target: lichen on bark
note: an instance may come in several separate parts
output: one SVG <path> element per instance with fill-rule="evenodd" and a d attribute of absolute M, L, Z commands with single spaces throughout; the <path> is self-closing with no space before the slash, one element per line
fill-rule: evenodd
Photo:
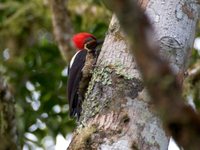
<path fill-rule="evenodd" d="M 119 65 L 115 66 L 109 65 L 111 66 L 100 67 L 100 66 L 94 69 L 92 79 L 88 88 L 88 92 L 86 94 L 86 99 L 82 106 L 83 110 L 81 117 L 82 123 L 83 125 L 90 118 L 94 116 L 98 113 L 100 112 L 103 114 L 107 112 L 107 111 L 111 111 L 123 108 L 121 105 L 122 104 L 126 105 L 126 101 L 125 97 L 130 97 L 133 99 L 138 96 L 138 93 L 143 90 L 143 85 L 141 79 L 133 78 L 135 77 L 130 77 L 123 72 L 122 70 L 123 70 Z"/>

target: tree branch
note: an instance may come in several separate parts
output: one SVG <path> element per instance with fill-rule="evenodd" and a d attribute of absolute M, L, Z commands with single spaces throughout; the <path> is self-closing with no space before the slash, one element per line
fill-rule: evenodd
<path fill-rule="evenodd" d="M 179 145 L 188 150 L 198 150 L 200 146 L 200 116 L 190 107 L 184 104 L 184 100 L 181 96 L 181 87 L 176 79 L 176 75 L 172 72 L 167 62 L 160 58 L 158 54 L 159 48 L 155 43 L 154 46 L 150 40 L 153 34 L 153 29 L 151 25 L 149 20 L 141 8 L 137 5 L 136 1 L 130 0 L 111 0 L 113 9 L 117 16 L 123 29 L 128 36 L 132 51 L 143 76 L 143 78 L 153 102 L 155 103 L 156 107 L 160 114 L 165 126 Z"/>
<path fill-rule="evenodd" d="M 71 38 L 73 33 L 73 29 L 70 21 L 68 12 L 65 6 L 65 4 L 66 0 L 49 0 L 50 7 L 52 12 L 52 20 L 54 32 L 55 38 L 57 42 L 61 53 L 63 58 L 68 62 L 70 62 L 72 56 L 74 52 L 73 51 L 72 45 L 70 44 L 71 42 Z"/>
<path fill-rule="evenodd" d="M 0 79 L 0 148 L 1 150 L 10 149 L 15 150 L 19 149 L 19 145 L 17 142 L 18 139 L 17 134 L 16 122 L 15 113 L 14 100 L 3 78 L 1 76 Z"/>

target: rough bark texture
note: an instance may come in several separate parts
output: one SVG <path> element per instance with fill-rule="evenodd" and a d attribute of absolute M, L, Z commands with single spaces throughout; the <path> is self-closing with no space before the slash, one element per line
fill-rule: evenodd
<path fill-rule="evenodd" d="M 137 68 L 133 58 L 129 53 L 129 47 L 123 34 L 115 17 L 113 17 L 109 29 L 108 35 L 107 35 L 98 60 L 96 68 L 93 73 L 93 77 L 89 87 L 88 93 L 86 95 L 86 99 L 83 104 L 83 110 L 81 118 L 80 130 L 80 134 L 74 137 L 71 147 L 68 149 L 101 149 L 124 150 L 132 149 L 155 150 L 161 149 L 166 150 L 168 145 L 168 140 L 162 128 L 161 122 L 153 111 L 153 106 L 148 99 Z M 77 145 L 74 148 L 73 145 Z"/>
<path fill-rule="evenodd" d="M 135 62 L 129 51 L 133 49 L 139 66 L 142 70 L 142 73 L 150 92 L 153 102 L 157 103 L 156 107 L 161 108 L 159 114 L 164 117 L 165 124 L 173 135 L 180 145 L 188 146 L 187 148 L 191 149 L 190 145 L 199 143 L 199 138 L 191 140 L 187 138 L 190 128 L 192 131 L 198 131 L 198 118 L 192 110 L 181 102 L 181 91 L 174 74 L 182 74 L 185 67 L 185 62 L 193 43 L 196 23 L 197 19 L 197 8 L 194 1 L 178 0 L 177 1 L 171 0 L 141 0 L 140 4 L 150 18 L 151 22 L 155 28 L 154 32 L 148 20 L 141 10 L 136 6 L 134 1 L 128 0 L 113 0 L 108 3 L 116 13 L 127 35 L 129 40 L 126 39 L 119 26 L 117 19 L 113 17 L 101 52 L 98 60 L 96 69 L 93 72 L 92 80 L 89 86 L 83 106 L 83 110 L 79 127 L 75 134 L 69 149 L 91 149 L 120 150 L 132 149 L 153 150 L 167 150 L 168 146 L 168 138 L 163 129 L 160 121 L 154 111 L 154 106 L 149 99 L 145 89 Z M 164 59 L 169 60 L 173 73 L 169 68 Z M 160 51 L 154 44 L 156 41 L 160 47 Z M 161 53 L 162 59 L 154 52 Z M 129 47 L 128 41 L 132 44 Z M 194 123 L 196 118 L 197 124 Z M 179 122 L 175 121 L 179 118 Z M 196 146 L 191 148 L 197 148 Z"/>
<path fill-rule="evenodd" d="M 71 43 L 71 38 L 73 34 L 73 28 L 71 22 L 69 18 L 69 14 L 65 6 L 66 0 L 49 0 L 50 7 L 52 12 L 52 19 L 53 27 L 55 38 L 57 42 L 61 53 L 63 58 L 68 62 L 70 62 L 71 58 L 74 53 Z"/>
<path fill-rule="evenodd" d="M 157 32 L 155 37 L 157 42 L 158 40 L 160 48 L 160 52 L 163 57 L 169 61 L 172 68 L 175 73 L 182 72 L 182 70 L 184 70 L 186 66 L 186 62 L 191 49 L 192 49 L 195 35 L 196 23 L 197 23 L 198 15 L 197 5 L 195 0 L 149 0 L 148 7 L 146 10 L 146 12 L 151 19 L 151 22 L 155 28 Z"/>
<path fill-rule="evenodd" d="M 143 76 L 145 82 L 152 99 L 165 125 L 176 141 L 179 145 L 188 150 L 198 150 L 200 146 L 200 136 L 199 138 L 200 130 L 200 117 L 191 107 L 184 104 L 184 100 L 181 96 L 181 89 L 180 85 L 176 79 L 175 76 L 176 71 L 170 69 L 167 62 L 161 58 L 158 52 L 158 48 L 155 43 L 150 43 L 149 38 L 153 35 L 149 34 L 152 33 L 152 27 L 149 20 L 143 12 L 137 5 L 136 3 L 130 0 L 126 0 L 122 1 L 118 0 L 113 2 L 113 8 L 117 14 L 120 21 L 121 25 L 129 38 L 131 45 L 131 49 L 134 54 Z M 182 13 L 187 16 L 190 22 L 184 22 L 186 27 L 188 24 L 192 24 L 194 28 L 190 28 L 195 31 L 195 27 L 198 15 L 197 14 L 197 3 L 192 0 L 188 4 L 194 3 L 191 5 L 187 6 L 188 12 L 190 9 L 190 17 L 187 12 Z M 192 43 L 190 38 L 184 38 L 187 40 L 184 46 L 188 49 L 188 45 Z M 194 40 L 194 31 L 189 33 L 186 35 Z M 187 1 L 182 1 L 182 7 L 186 7 Z M 131 19 L 125 19 L 132 14 L 134 14 Z M 179 35 L 176 39 L 181 39 L 183 35 Z M 134 27 L 127 26 L 130 24 L 134 25 Z M 179 57 L 187 58 L 183 55 Z M 178 5 L 180 3 L 173 2 Z M 140 36 L 140 38 L 136 37 Z M 185 49 L 183 46 L 183 50 Z M 144 60 L 140 59 L 143 58 Z"/>
<path fill-rule="evenodd" d="M 16 124 L 15 113 L 14 100 L 6 84 L 3 80 L 1 76 L 0 79 L 0 150 L 15 150 L 19 149 L 19 147 L 17 141 L 17 131 Z"/>

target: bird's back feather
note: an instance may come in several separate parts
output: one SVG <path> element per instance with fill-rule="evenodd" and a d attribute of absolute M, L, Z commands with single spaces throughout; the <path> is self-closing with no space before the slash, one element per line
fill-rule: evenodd
<path fill-rule="evenodd" d="M 68 96 L 69 108 L 70 116 L 72 117 L 78 115 L 76 116 L 80 116 L 81 108 L 81 103 L 78 94 L 79 84 L 82 77 L 82 68 L 84 67 L 85 61 L 86 56 L 87 52 L 86 50 L 81 50 L 81 51 L 77 53 L 74 59 L 74 64 L 73 62 L 71 66 L 69 66 L 68 73 L 68 79 L 67 90 Z"/>

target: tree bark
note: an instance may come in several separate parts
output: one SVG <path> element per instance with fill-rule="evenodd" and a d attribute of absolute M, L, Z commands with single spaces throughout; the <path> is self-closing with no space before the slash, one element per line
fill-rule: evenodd
<path fill-rule="evenodd" d="M 73 34 L 73 28 L 71 22 L 69 18 L 69 14 L 67 9 L 65 6 L 66 0 L 49 0 L 50 7 L 52 12 L 52 21 L 54 33 L 55 38 L 58 44 L 59 49 L 64 60 L 68 62 L 70 62 L 71 58 L 72 57 L 74 53 L 73 49 L 74 49 L 72 45 L 71 44 L 71 38 Z"/>
<path fill-rule="evenodd" d="M 143 76 L 148 86 L 154 90 L 149 90 L 152 97 L 157 99 L 152 101 L 159 105 L 155 107 L 164 106 L 170 101 L 171 96 L 173 99 L 180 98 L 181 92 L 180 87 L 174 78 L 167 78 L 167 75 L 182 74 L 178 78 L 182 78 L 190 48 L 192 47 L 197 19 L 197 8 L 194 1 L 178 0 L 177 1 L 171 0 L 166 1 L 160 0 L 147 0 L 139 1 L 142 7 L 150 18 L 150 24 L 141 10 L 136 7 L 134 1 L 126 0 L 122 1 L 118 0 L 116 1 L 109 1 L 112 5 L 109 4 L 116 13 L 129 40 L 127 40 L 125 35 L 121 30 L 117 19 L 113 17 L 103 46 L 97 64 L 97 66 L 93 72 L 93 76 L 86 94 L 86 98 L 83 104 L 83 109 L 79 127 L 75 133 L 69 149 L 100 149 L 125 150 L 131 149 L 154 150 L 167 150 L 169 138 L 164 131 L 160 120 L 154 110 L 155 106 L 150 100 L 148 94 L 144 88 L 142 80 L 135 61 L 129 52 L 132 48 L 136 53 L 135 57 L 142 70 Z M 176 108 L 171 112 L 164 107 L 160 107 L 165 109 L 159 112 L 163 116 L 172 114 Z M 161 86 L 171 88 L 168 84 L 173 86 L 172 90 L 164 90 L 167 94 L 163 94 Z M 189 108 L 185 111 L 180 111 L 187 115 L 187 120 L 190 113 L 195 113 Z M 155 51 L 161 54 L 158 58 L 154 51 L 159 49 L 155 46 L 155 42 L 159 43 L 160 51 Z M 168 60 L 173 71 L 171 72 L 164 60 Z M 167 109 L 174 104 L 173 103 L 167 104 Z M 185 139 L 180 139 L 179 144 L 181 145 Z M 169 92 L 172 92 L 176 95 L 168 96 Z M 178 109 L 180 104 L 174 101 Z M 155 94 L 157 88 L 161 90 L 157 92 L 157 97 Z M 168 86 L 163 86 L 165 80 Z M 155 28 L 155 32 L 151 27 L 152 24 Z M 158 82 L 163 80 L 160 87 Z M 173 122 L 177 116 L 170 120 Z M 180 109 L 185 108 L 182 104 Z M 159 98 L 164 101 L 159 102 Z M 190 123 L 194 123 L 194 120 L 190 121 Z M 155 88 L 152 87 L 155 82 Z M 159 77 L 157 81 L 156 77 Z"/>
<path fill-rule="evenodd" d="M 149 0 L 148 6 L 146 10 L 146 12 L 151 19 L 151 22 L 156 31 L 156 39 L 159 43 L 161 56 L 169 61 L 171 67 L 175 73 L 183 72 L 185 69 L 189 55 L 193 46 L 195 35 L 195 31 L 198 18 L 198 8 L 197 4 L 195 0 L 170 0 L 166 1 L 158 0 Z"/>
<path fill-rule="evenodd" d="M 19 149 L 19 145 L 17 142 L 17 131 L 15 113 L 15 105 L 14 100 L 5 82 L 1 76 L 0 78 L 0 150 L 15 150 Z"/>
<path fill-rule="evenodd" d="M 119 24 L 115 16 L 113 18 L 110 24 L 108 35 L 107 35 L 98 60 L 97 65 L 98 67 L 94 70 L 92 80 L 88 89 L 88 93 L 86 94 L 86 98 L 83 104 L 83 110 L 81 118 L 81 125 L 80 135 L 76 135 L 73 140 L 69 149 L 85 149 L 89 148 L 94 149 L 116 149 L 122 150 L 131 149 L 155 150 L 162 149 L 167 149 L 168 143 L 168 139 L 157 116 L 153 110 L 153 106 L 149 100 L 143 85 L 141 77 L 135 62 L 129 51 L 129 45 L 123 33 L 121 32 Z M 82 131 L 90 134 L 87 138 L 82 138 L 83 134 Z M 86 145 L 80 143 L 79 139 L 84 139 L 80 142 L 85 142 Z M 79 147 L 73 147 L 73 145 L 79 145 Z"/>
<path fill-rule="evenodd" d="M 166 61 L 157 54 L 159 50 L 155 43 L 149 43 L 149 37 L 153 36 L 148 33 L 152 33 L 152 27 L 149 20 L 139 7 L 137 6 L 135 2 L 128 0 L 122 2 L 118 0 L 119 1 L 115 1 L 115 6 L 113 2 L 113 7 L 116 13 L 124 30 L 129 38 L 131 45 L 131 49 L 135 56 L 139 67 L 141 71 L 145 82 L 152 99 L 152 100 L 156 105 L 156 107 L 165 125 L 176 141 L 177 143 L 185 149 L 192 150 L 198 150 L 200 146 L 200 140 L 199 136 L 200 132 L 200 116 L 190 107 L 184 104 L 184 100 L 181 96 L 181 89 L 180 85 L 175 78 L 176 71 L 172 66 L 172 72 Z M 177 41 L 183 36 L 186 41 L 183 46 L 182 50 L 184 51 L 186 46 L 186 50 L 191 47 L 194 36 L 198 14 L 198 3 L 192 0 L 190 1 L 182 1 L 180 3 L 174 2 L 176 7 L 181 4 L 181 9 L 187 18 L 182 23 L 186 25 L 190 25 L 192 31 L 187 34 L 180 35 L 176 37 Z M 184 67 L 184 63 L 187 60 L 184 54 L 183 56 L 183 62 L 182 66 Z M 131 15 L 129 14 L 134 14 L 132 19 L 124 19 Z M 127 25 L 129 24 L 133 24 L 134 28 Z M 176 21 L 180 21 L 178 17 Z M 182 28 L 183 33 L 185 28 Z M 188 38 L 187 37 L 193 38 L 192 40 Z M 139 36 L 141 38 L 135 38 Z M 140 59 L 143 58 L 144 60 Z"/>

